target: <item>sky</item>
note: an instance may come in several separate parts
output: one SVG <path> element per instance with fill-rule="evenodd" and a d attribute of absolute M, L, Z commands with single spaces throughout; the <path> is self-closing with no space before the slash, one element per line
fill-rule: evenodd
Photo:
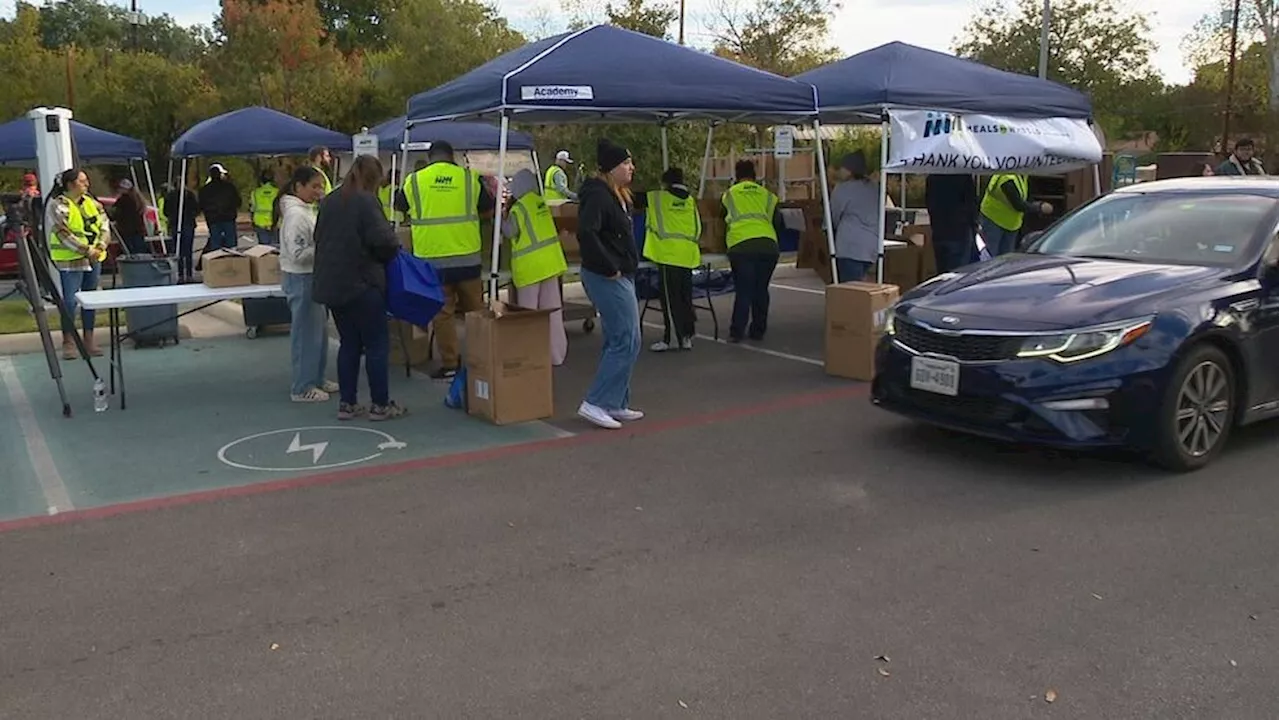
<path fill-rule="evenodd" d="M 833 23 L 833 40 L 847 56 L 892 41 L 899 41 L 950 53 L 954 38 L 978 8 L 977 0 L 845 0 Z M 1216 5 L 1210 0 L 1127 0 L 1128 7 L 1147 16 L 1151 24 L 1157 49 L 1153 59 L 1156 69 L 1168 83 L 1182 84 L 1191 81 L 1191 70 L 1185 66 L 1180 43 L 1203 13 Z M 516 27 L 524 32 L 561 31 L 565 20 L 555 0 L 496 0 L 497 9 Z M 219 8 L 218 0 L 139 0 L 140 9 L 149 14 L 168 13 L 184 24 L 209 23 Z M 694 45 L 711 46 L 718 0 L 686 0 L 686 41 Z M 13 4 L 11 0 L 0 0 L 0 7 Z"/>

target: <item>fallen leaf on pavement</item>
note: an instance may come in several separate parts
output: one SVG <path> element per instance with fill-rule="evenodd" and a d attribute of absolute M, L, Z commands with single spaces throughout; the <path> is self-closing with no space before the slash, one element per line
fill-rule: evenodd
<path fill-rule="evenodd" d="M 1248 616 L 1250 620 L 1257 620 L 1258 618 L 1259 617 L 1255 614 L 1252 614 Z"/>
<path fill-rule="evenodd" d="M 1055 690 L 1050 689 L 1045 692 L 1044 698 L 1045 702 L 1050 703 L 1055 702 L 1057 698 L 1057 694 Z"/>
<path fill-rule="evenodd" d="M 682 700 L 678 700 L 678 703 L 681 708 L 688 709 L 689 706 Z"/>
<path fill-rule="evenodd" d="M 642 511 L 643 509 L 643 507 L 641 506 L 637 506 L 633 509 L 636 511 Z"/>
<path fill-rule="evenodd" d="M 890 677 L 890 672 L 886 669 L 882 668 L 878 668 L 878 672 L 881 676 L 886 677 Z"/>
<path fill-rule="evenodd" d="M 507 525 L 511 528 L 515 528 L 515 523 L 513 522 L 508 522 Z"/>
<path fill-rule="evenodd" d="M 271 643 L 270 648 L 270 650 L 274 651 L 279 649 L 280 645 L 276 643 Z"/>
<path fill-rule="evenodd" d="M 1234 660 L 1230 660 L 1230 665 L 1233 667 L 1238 667 L 1238 663 Z"/>
<path fill-rule="evenodd" d="M 1092 593 L 1092 597 L 1096 599 L 1097 600 L 1102 600 L 1103 598 L 1102 596 L 1096 593 Z"/>
<path fill-rule="evenodd" d="M 886 655 L 881 654 L 875 657 L 876 660 L 881 661 L 886 663 L 890 662 L 890 658 Z"/>

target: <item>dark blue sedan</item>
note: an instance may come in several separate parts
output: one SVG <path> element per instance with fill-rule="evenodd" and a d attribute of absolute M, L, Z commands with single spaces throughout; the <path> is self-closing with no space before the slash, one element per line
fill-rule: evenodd
<path fill-rule="evenodd" d="M 899 414 L 957 430 L 1009 440 L 1067 447 L 1129 447 L 1142 451 L 1167 468 L 1183 471 L 1204 467 L 1223 448 L 1233 427 L 1276 416 L 1278 403 L 1277 242 L 1280 183 L 1276 178 L 1184 178 L 1137 184 L 1096 199 L 1025 242 L 1022 251 L 941 275 L 905 294 L 895 307 L 877 350 L 872 402 Z"/>

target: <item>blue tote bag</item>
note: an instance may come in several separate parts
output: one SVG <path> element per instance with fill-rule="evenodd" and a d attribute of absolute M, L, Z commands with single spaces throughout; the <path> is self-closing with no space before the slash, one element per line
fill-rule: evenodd
<path fill-rule="evenodd" d="M 420 327 L 426 327 L 445 304 L 443 289 L 435 270 L 428 261 L 401 250 L 387 267 L 387 315 Z"/>

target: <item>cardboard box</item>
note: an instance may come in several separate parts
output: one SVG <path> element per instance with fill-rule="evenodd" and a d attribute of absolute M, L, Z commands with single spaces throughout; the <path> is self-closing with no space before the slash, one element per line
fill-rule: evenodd
<path fill-rule="evenodd" d="M 530 310 L 495 301 L 487 310 L 470 312 L 466 316 L 466 358 L 469 414 L 488 419 L 497 426 L 548 418 L 554 413 L 549 317 L 553 310 Z"/>
<path fill-rule="evenodd" d="M 279 249 L 273 246 L 265 245 L 256 245 L 243 251 L 244 255 L 250 259 L 252 284 L 261 285 L 277 285 L 281 283 L 281 273 L 279 261 Z"/>
<path fill-rule="evenodd" d="M 422 328 L 397 319 L 389 319 L 390 357 L 390 364 L 392 368 L 403 367 L 407 360 L 409 365 L 414 366 L 426 365 L 430 360 L 432 355 L 431 341 L 432 337 L 429 328 Z"/>
<path fill-rule="evenodd" d="M 798 182 L 794 183 L 788 182 L 785 193 L 787 201 L 806 200 L 812 199 L 814 194 L 811 183 L 803 182 Z"/>
<path fill-rule="evenodd" d="M 554 204 L 548 203 L 548 209 L 553 218 L 577 218 L 579 205 L 578 203 L 565 201 Z"/>
<path fill-rule="evenodd" d="M 402 225 L 396 229 L 396 238 L 400 240 L 400 247 L 413 253 L 413 229 L 407 225 Z"/>
<path fill-rule="evenodd" d="M 251 260 L 241 251 L 225 249 L 220 249 L 202 255 L 201 259 L 203 280 L 204 284 L 209 287 L 232 287 L 248 285 L 252 284 L 252 275 Z"/>
<path fill-rule="evenodd" d="M 561 230 L 558 235 L 558 238 L 567 261 L 571 263 L 578 262 L 581 258 L 580 247 L 576 231 L 569 231 Z"/>
<path fill-rule="evenodd" d="M 785 181 L 798 180 L 808 180 L 816 176 L 815 156 L 811 153 L 802 152 L 793 154 L 790 158 L 777 158 L 777 176 Z"/>
<path fill-rule="evenodd" d="M 733 178 L 734 174 L 734 166 L 735 162 L 733 158 L 725 157 L 718 157 L 711 160 L 711 168 L 710 176 L 717 179 L 727 180 Z"/>
<path fill-rule="evenodd" d="M 893 305 L 899 298 L 899 289 L 893 285 L 873 283 L 853 282 L 836 285 L 828 285 L 826 289 L 826 319 L 824 367 L 828 375 L 866 381 L 873 379 L 875 349 Z"/>

